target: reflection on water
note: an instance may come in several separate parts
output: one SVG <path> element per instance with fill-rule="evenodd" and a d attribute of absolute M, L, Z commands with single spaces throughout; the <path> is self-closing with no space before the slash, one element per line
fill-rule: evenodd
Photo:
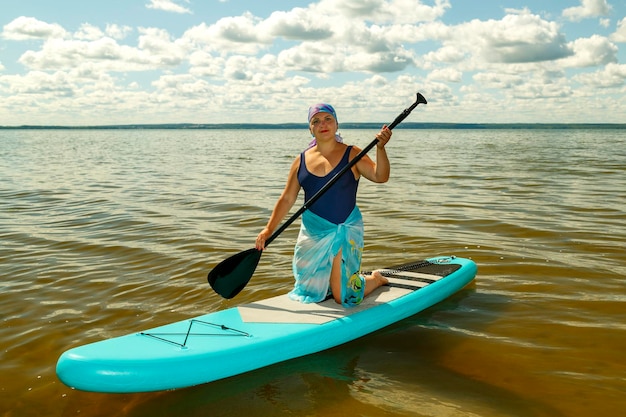
<path fill-rule="evenodd" d="M 590 416 L 615 414 L 626 390 L 626 368 L 621 353 L 626 340 L 625 246 L 626 242 L 626 132 L 615 130 L 396 130 L 389 148 L 393 178 L 383 186 L 361 181 L 359 201 L 366 223 L 365 270 L 441 254 L 470 257 L 480 265 L 477 280 L 461 293 L 417 316 L 342 347 L 226 380 L 179 391 L 130 395 L 106 395 L 74 391 L 62 385 L 53 373 L 57 357 L 71 347 L 286 292 L 291 287 L 290 262 L 298 221 L 269 247 L 248 287 L 234 300 L 221 300 L 206 284 L 206 273 L 225 257 L 252 246 L 254 237 L 264 225 L 283 186 L 292 159 L 309 142 L 305 131 L 293 130 L 228 131 L 182 130 L 0 131 L 0 179 L 1 351 L 0 396 L 6 416 L 53 415 L 242 415 L 499 416 Z M 346 130 L 343 138 L 364 148 L 375 131 Z"/>

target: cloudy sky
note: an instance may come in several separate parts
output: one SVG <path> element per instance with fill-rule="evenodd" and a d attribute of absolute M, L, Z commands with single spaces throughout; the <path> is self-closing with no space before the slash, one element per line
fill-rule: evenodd
<path fill-rule="evenodd" d="M 324 100 L 335 105 L 341 121 L 366 122 L 387 122 L 412 102 L 418 90 L 430 101 L 409 119 L 416 122 L 547 122 L 625 123 L 626 119 L 626 2 L 622 0 L 276 0 L 118 0 L 96 1 L 74 0 L 23 0 L 3 2 L 0 14 L 0 125 L 91 125 L 145 123 L 184 123 L 305 122 L 308 105 Z"/>

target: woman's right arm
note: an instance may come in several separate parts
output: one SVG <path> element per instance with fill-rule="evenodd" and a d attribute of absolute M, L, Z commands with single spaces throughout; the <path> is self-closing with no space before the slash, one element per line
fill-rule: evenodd
<path fill-rule="evenodd" d="M 271 235 L 296 202 L 301 187 L 300 186 L 297 176 L 300 163 L 300 156 L 298 156 L 292 164 L 285 187 L 275 205 L 272 213 L 265 228 L 259 233 L 256 239 L 256 248 L 260 250 L 265 250 L 265 242 Z"/>

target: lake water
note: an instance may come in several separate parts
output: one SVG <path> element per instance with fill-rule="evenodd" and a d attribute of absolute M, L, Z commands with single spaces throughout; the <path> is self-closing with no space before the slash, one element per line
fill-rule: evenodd
<path fill-rule="evenodd" d="M 239 296 L 225 301 L 212 292 L 205 279 L 209 270 L 226 257 L 252 246 L 282 189 L 290 163 L 310 139 L 304 130 L 0 130 L 0 410 L 2 416 L 332 416 L 620 416 L 626 404 L 626 130 L 421 130 L 397 129 L 388 147 L 393 175 L 386 185 L 361 182 L 359 200 L 366 228 L 365 270 L 438 255 L 454 255 L 475 259 L 479 268 L 475 282 L 455 296 L 409 319 L 341 347 L 221 381 L 176 391 L 123 395 L 80 392 L 64 386 L 55 375 L 56 358 L 68 348 L 288 292 L 292 285 L 290 262 L 298 220 L 267 249 L 253 279 Z M 345 130 L 345 141 L 364 147 L 372 140 L 376 130 Z"/>

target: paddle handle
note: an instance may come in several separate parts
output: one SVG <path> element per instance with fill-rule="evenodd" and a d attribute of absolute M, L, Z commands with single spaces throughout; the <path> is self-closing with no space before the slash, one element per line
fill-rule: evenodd
<path fill-rule="evenodd" d="M 278 228 L 265 242 L 266 247 L 274 240 L 290 225 L 324 194 L 324 193 L 338 181 L 340 177 L 354 166 L 359 161 L 378 143 L 378 139 L 375 139 L 368 145 L 344 167 L 336 174 L 295 213 Z M 412 111 L 418 104 L 426 104 L 427 100 L 418 91 L 416 100 L 411 106 L 407 108 L 399 115 L 395 119 L 388 127 L 391 130 L 403 121 Z"/>

